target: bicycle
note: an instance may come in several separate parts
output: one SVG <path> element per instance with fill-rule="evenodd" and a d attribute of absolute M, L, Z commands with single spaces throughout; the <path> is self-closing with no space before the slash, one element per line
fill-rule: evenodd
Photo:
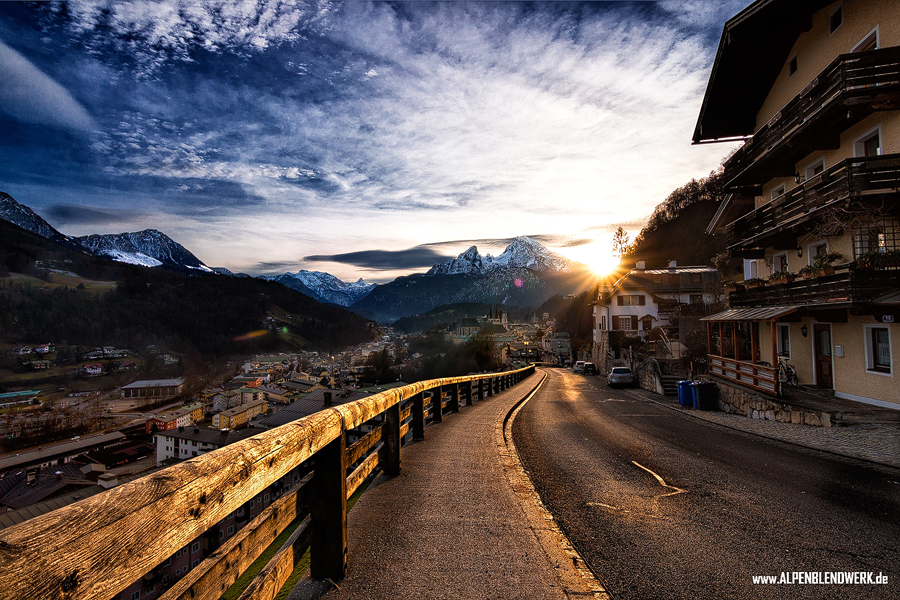
<path fill-rule="evenodd" d="M 781 383 L 788 383 L 794 387 L 798 387 L 799 385 L 796 368 L 792 365 L 788 364 L 785 360 L 779 357 L 778 362 L 778 378 Z"/>

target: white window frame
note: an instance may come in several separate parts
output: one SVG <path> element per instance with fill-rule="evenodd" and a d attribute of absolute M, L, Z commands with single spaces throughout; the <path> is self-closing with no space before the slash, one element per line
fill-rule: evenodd
<path fill-rule="evenodd" d="M 232 535 L 234 532 L 234 525 L 230 525 L 227 529 L 227 535 Z"/>
<path fill-rule="evenodd" d="M 786 191 L 786 184 L 781 184 L 773 189 L 770 193 L 770 200 L 774 200 L 784 195 Z"/>
<path fill-rule="evenodd" d="M 864 333 L 864 341 L 866 364 L 866 373 L 874 375 L 892 377 L 894 372 L 893 361 L 892 326 L 886 323 L 880 323 L 872 325 L 864 325 L 863 329 Z M 876 329 L 886 329 L 888 333 L 888 339 L 890 363 L 889 372 L 879 371 L 875 370 L 875 358 L 873 354 L 872 341 L 872 330 Z"/>
<path fill-rule="evenodd" d="M 744 279 L 746 280 L 756 278 L 758 277 L 758 259 L 744 259 Z"/>
<path fill-rule="evenodd" d="M 818 241 L 811 243 L 807 245 L 807 264 L 811 266 L 815 260 L 816 255 L 814 249 L 824 245 L 826 254 L 828 251 L 827 241 L 823 240 L 818 240 Z"/>
<path fill-rule="evenodd" d="M 787 359 L 791 359 L 790 341 L 790 323 L 776 323 L 777 339 L 777 345 L 778 357 Z M 781 351 L 785 337 L 784 338 L 786 332 L 786 335 L 788 350 L 787 354 L 782 353 Z"/>
<path fill-rule="evenodd" d="M 880 123 L 853 140 L 853 149 L 854 157 L 865 157 L 864 150 L 864 143 L 876 135 L 879 137 L 879 155 L 882 155 L 884 150 L 883 145 L 882 124 Z"/>
<path fill-rule="evenodd" d="M 773 254 L 772 267 L 772 272 L 775 273 L 780 271 L 777 267 L 778 258 L 784 258 L 784 267 L 783 271 L 789 271 L 789 265 L 786 251 L 782 253 Z"/>
<path fill-rule="evenodd" d="M 131 593 L 131 600 L 140 600 L 141 594 L 141 592 L 142 591 L 138 590 Z"/>
<path fill-rule="evenodd" d="M 191 553 L 195 553 L 200 551 L 200 543 L 201 542 L 197 541 L 192 544 L 191 549 Z"/>
<path fill-rule="evenodd" d="M 825 169 L 825 162 L 823 157 L 807 165 L 804 171 L 805 173 L 805 180 L 808 181 L 818 175 L 814 173 L 815 167 L 821 166 L 823 172 Z"/>
<path fill-rule="evenodd" d="M 861 38 L 859 42 L 852 47 L 851 52 L 857 52 L 859 48 L 864 46 L 868 44 L 874 36 L 875 42 L 875 48 L 877 49 L 881 47 L 880 40 L 880 36 L 879 27 L 877 24 L 874 28 Z"/>
<path fill-rule="evenodd" d="M 841 2 L 831 13 L 829 13 L 828 19 L 829 37 L 833 36 L 843 25 L 843 17 L 842 10 L 843 6 Z M 831 30 L 832 19 L 839 11 L 841 14 L 841 22 L 838 26 Z"/>

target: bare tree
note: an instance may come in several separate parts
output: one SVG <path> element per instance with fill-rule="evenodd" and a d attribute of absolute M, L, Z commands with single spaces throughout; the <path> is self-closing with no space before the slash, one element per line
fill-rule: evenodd
<path fill-rule="evenodd" d="M 620 225 L 615 232 L 612 243 L 613 254 L 621 260 L 629 250 L 629 237 L 626 231 Z"/>

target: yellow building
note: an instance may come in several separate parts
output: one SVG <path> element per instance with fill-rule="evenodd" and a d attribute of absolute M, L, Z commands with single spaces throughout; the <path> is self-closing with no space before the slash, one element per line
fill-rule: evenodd
<path fill-rule="evenodd" d="M 763 362 L 775 369 L 781 360 L 795 366 L 801 384 L 834 391 L 835 396 L 881 406 L 900 408 L 900 386 L 895 376 L 900 364 L 900 184 L 900 19 L 897 3 L 880 0 L 758 0 L 726 23 L 693 137 L 695 143 L 743 140 L 743 145 L 726 161 L 723 173 L 727 195 L 707 232 L 725 233 L 730 254 L 744 259 L 744 278 L 759 286 L 730 293 L 730 311 L 710 317 L 711 372 L 774 393 L 778 387 Z"/>
<path fill-rule="evenodd" d="M 255 416 L 266 412 L 268 403 L 264 400 L 258 400 L 250 402 L 222 412 L 213 417 L 213 426 L 222 429 L 234 429 L 248 423 Z"/>

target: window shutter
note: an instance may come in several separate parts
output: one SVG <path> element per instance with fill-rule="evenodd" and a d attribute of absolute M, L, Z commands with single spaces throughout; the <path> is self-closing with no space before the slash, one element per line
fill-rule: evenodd
<path fill-rule="evenodd" d="M 621 296 L 621 295 L 617 297 L 617 302 L 618 306 L 624 306 L 624 296 Z"/>
<path fill-rule="evenodd" d="M 631 321 L 631 329 L 633 330 L 637 330 L 638 328 L 638 317 L 636 316 L 632 316 L 630 317 Z M 641 297 L 643 301 L 643 296 L 641 296 Z"/>
<path fill-rule="evenodd" d="M 639 301 L 638 303 L 640 306 L 644 306 L 645 304 L 646 297 L 644 295 L 640 295 L 639 297 L 638 295 Z"/>

